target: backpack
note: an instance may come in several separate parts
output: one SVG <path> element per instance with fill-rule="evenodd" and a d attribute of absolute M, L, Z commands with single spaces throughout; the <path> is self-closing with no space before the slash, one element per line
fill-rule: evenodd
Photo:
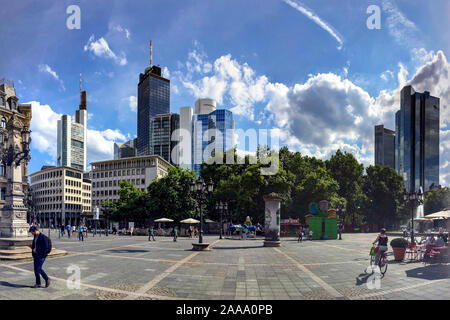
<path fill-rule="evenodd" d="M 48 247 L 47 254 L 51 254 L 50 253 L 52 250 L 52 242 L 50 238 L 48 238 Z"/>

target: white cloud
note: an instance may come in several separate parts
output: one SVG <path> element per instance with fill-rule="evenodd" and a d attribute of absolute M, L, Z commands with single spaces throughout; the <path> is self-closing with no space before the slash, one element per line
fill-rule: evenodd
<path fill-rule="evenodd" d="M 90 51 L 96 56 L 114 60 L 118 64 L 122 66 L 126 65 L 127 63 L 126 55 L 122 52 L 119 58 L 110 48 L 106 40 L 102 37 L 95 41 L 94 35 L 91 35 L 87 43 L 84 47 L 84 51 Z"/>
<path fill-rule="evenodd" d="M 384 81 L 388 81 L 394 78 L 394 74 L 391 70 L 387 70 L 383 72 L 380 76 L 380 78 L 384 80 Z"/>
<path fill-rule="evenodd" d="M 315 14 L 312 10 L 308 8 L 304 5 L 297 1 L 298 2 L 291 0 L 283 0 L 284 2 L 292 7 L 301 13 L 314 22 L 331 35 L 339 43 L 338 50 L 341 50 L 344 42 L 342 37 L 332 26 Z"/>
<path fill-rule="evenodd" d="M 383 0 L 382 5 L 383 10 L 387 13 L 386 23 L 390 35 L 400 44 L 408 46 L 416 45 L 416 37 L 418 29 L 415 24 L 404 15 L 392 1 L 388 0 Z"/>
<path fill-rule="evenodd" d="M 55 161 L 57 154 L 57 121 L 61 118 L 62 114 L 55 113 L 49 105 L 42 105 L 36 101 L 31 101 L 32 109 L 33 116 L 31 121 L 32 141 L 31 148 L 42 154 L 50 156 L 51 159 L 47 159 L 44 161 Z M 87 161 L 90 162 L 104 160 L 113 158 L 113 145 L 115 141 L 126 141 L 126 136 L 117 129 L 108 129 L 101 131 L 93 129 L 88 129 L 87 149 Z"/>
<path fill-rule="evenodd" d="M 130 96 L 129 98 L 128 96 L 129 106 L 130 110 L 133 112 L 137 112 L 137 100 L 136 96 Z"/>
<path fill-rule="evenodd" d="M 111 25 L 110 28 L 111 30 L 116 31 L 122 33 L 124 33 L 127 39 L 130 39 L 130 36 L 131 34 L 127 28 L 124 28 L 120 25 Z"/>
<path fill-rule="evenodd" d="M 39 71 L 42 72 L 49 74 L 56 80 L 60 83 L 61 87 L 61 88 L 64 92 L 66 90 L 63 82 L 59 77 L 57 74 L 49 65 L 45 64 L 39 64 L 38 67 Z"/>

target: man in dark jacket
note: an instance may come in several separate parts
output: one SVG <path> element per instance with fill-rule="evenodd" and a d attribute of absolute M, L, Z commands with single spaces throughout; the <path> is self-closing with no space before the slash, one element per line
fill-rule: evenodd
<path fill-rule="evenodd" d="M 29 230 L 34 236 L 33 242 L 31 246 L 34 263 L 34 271 L 36 279 L 36 284 L 31 288 L 37 288 L 41 287 L 41 282 L 40 278 L 41 274 L 45 282 L 46 289 L 50 284 L 50 280 L 49 278 L 42 268 L 43 265 L 48 254 L 48 237 L 44 234 L 39 232 L 38 228 L 33 226 Z"/>

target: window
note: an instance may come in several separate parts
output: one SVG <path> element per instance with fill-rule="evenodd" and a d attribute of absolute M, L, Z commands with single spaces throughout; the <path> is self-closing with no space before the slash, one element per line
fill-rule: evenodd
<path fill-rule="evenodd" d="M 2 186 L 0 196 L 0 200 L 5 200 L 6 196 L 6 189 L 7 188 L 3 187 Z"/>
<path fill-rule="evenodd" d="M 4 163 L 0 163 L 0 176 L 6 176 L 6 167 Z"/>
<path fill-rule="evenodd" d="M 4 116 L 1 121 L 1 126 L 2 128 L 6 128 L 6 119 Z"/>

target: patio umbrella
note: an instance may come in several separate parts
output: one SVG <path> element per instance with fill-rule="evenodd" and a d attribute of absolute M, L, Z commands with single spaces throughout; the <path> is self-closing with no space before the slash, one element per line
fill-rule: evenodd
<path fill-rule="evenodd" d="M 181 223 L 194 224 L 199 223 L 201 222 L 197 220 L 192 218 L 190 218 L 180 221 Z"/>
<path fill-rule="evenodd" d="M 450 217 L 450 209 L 445 210 L 441 211 L 431 214 L 430 214 L 424 217 L 424 218 L 431 219 L 436 218 L 445 219 L 449 219 Z"/>
<path fill-rule="evenodd" d="M 167 218 L 161 218 L 159 219 L 153 221 L 155 222 L 173 222 L 174 220 Z"/>

